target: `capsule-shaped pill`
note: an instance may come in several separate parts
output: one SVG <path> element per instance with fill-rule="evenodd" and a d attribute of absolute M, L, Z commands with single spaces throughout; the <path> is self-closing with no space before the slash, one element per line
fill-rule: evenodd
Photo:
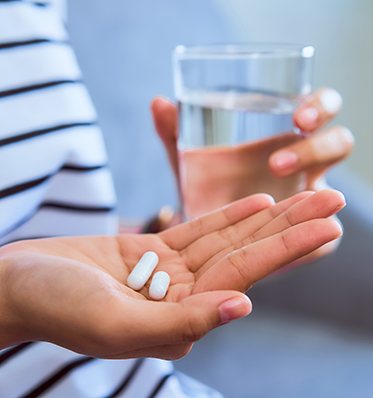
<path fill-rule="evenodd" d="M 149 290 L 149 295 L 151 299 L 155 300 L 159 300 L 163 299 L 166 295 L 170 284 L 170 277 L 168 273 L 163 271 L 160 271 L 155 273 L 152 279 Z"/>
<path fill-rule="evenodd" d="M 138 290 L 142 289 L 150 277 L 157 265 L 159 260 L 157 255 L 154 251 L 149 251 L 144 253 L 144 254 L 128 276 L 127 281 L 127 285 L 134 290 Z"/>

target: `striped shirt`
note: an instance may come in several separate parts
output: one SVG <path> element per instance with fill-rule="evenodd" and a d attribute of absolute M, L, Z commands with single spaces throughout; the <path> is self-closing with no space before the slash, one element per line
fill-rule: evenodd
<path fill-rule="evenodd" d="M 117 231 L 117 216 L 115 212 L 115 195 L 102 136 L 95 111 L 82 79 L 61 14 L 64 3 L 40 0 L 0 0 L 0 245 L 16 240 L 49 236 L 89 234 L 111 234 Z M 27 397 L 59 397 L 63 398 L 96 397 L 156 398 L 185 397 L 220 397 L 217 393 L 183 376 L 176 375 L 170 362 L 153 359 L 139 359 L 120 361 L 101 360 L 80 355 L 52 344 L 39 342 L 27 343 L 0 351 L 0 398 Z"/>

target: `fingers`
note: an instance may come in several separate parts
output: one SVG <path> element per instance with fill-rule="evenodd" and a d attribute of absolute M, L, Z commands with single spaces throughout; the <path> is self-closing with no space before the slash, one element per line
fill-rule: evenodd
<path fill-rule="evenodd" d="M 324 190 L 318 192 L 311 196 L 295 204 L 283 212 L 277 217 L 270 222 L 266 224 L 253 235 L 252 239 L 255 241 L 262 239 L 284 230 L 294 225 L 317 218 L 327 218 L 332 216 L 344 207 L 346 203 L 343 194 L 338 191 L 330 190 Z"/>
<path fill-rule="evenodd" d="M 303 264 L 312 263 L 315 261 L 332 253 L 337 249 L 340 243 L 341 239 L 339 238 L 335 240 L 330 242 L 326 244 L 305 256 L 300 258 L 288 266 L 291 268 L 294 268 L 298 266 Z"/>
<path fill-rule="evenodd" d="M 317 260 L 334 252 L 339 246 L 343 237 L 339 237 L 338 239 L 331 241 L 305 256 L 298 259 L 290 265 L 291 268 L 304 264 L 311 263 Z M 343 226 L 341 222 L 336 215 L 332 215 L 331 218 L 340 225 L 340 226 L 343 231 Z"/>
<path fill-rule="evenodd" d="M 314 180 L 324 173 L 327 167 L 347 157 L 350 153 L 352 149 L 354 140 L 350 131 L 343 127 L 334 127 L 317 133 L 275 152 L 270 156 L 269 163 L 270 168 L 274 174 L 280 177 L 290 175 L 304 170 L 317 168 L 317 172 L 313 177 Z M 305 132 L 313 132 L 319 129 L 335 117 L 342 105 L 342 99 L 339 93 L 332 89 L 326 88 L 322 88 L 310 96 L 294 113 L 294 121 L 295 125 Z"/>
<path fill-rule="evenodd" d="M 252 308 L 250 300 L 244 294 L 234 291 L 217 291 L 203 293 L 196 295 L 190 296 L 177 303 L 131 300 L 127 299 L 122 308 L 122 319 L 114 325 L 105 325 L 111 331 L 110 342 L 111 348 L 109 353 L 112 357 L 120 353 L 149 348 L 154 356 L 154 347 L 169 345 L 188 344 L 198 340 L 211 330 L 223 324 L 243 317 L 249 314 Z"/>
<path fill-rule="evenodd" d="M 167 99 L 160 97 L 156 97 L 151 104 L 152 115 L 156 130 L 164 145 L 172 168 L 178 178 L 178 171 L 177 140 L 177 109 L 175 105 Z"/>
<path fill-rule="evenodd" d="M 342 98 L 340 94 L 333 89 L 327 88 L 321 88 L 310 96 L 307 99 L 294 113 L 294 119 L 295 125 L 305 132 L 311 132 L 320 128 L 334 118 L 339 111 L 342 105 Z"/>
<path fill-rule="evenodd" d="M 224 256 L 228 252 L 243 246 L 246 239 L 250 239 L 252 235 L 266 224 L 271 221 L 295 203 L 313 194 L 313 192 L 303 192 L 280 202 L 273 206 L 268 206 L 264 209 L 255 213 L 250 213 L 247 217 L 225 225 L 221 225 L 221 228 L 203 236 L 193 242 L 183 250 L 182 255 L 191 272 L 204 272 L 210 267 L 211 263 L 215 263 L 219 258 Z"/>
<path fill-rule="evenodd" d="M 284 230 L 294 225 L 302 223 L 313 219 L 330 217 L 345 206 L 345 201 L 344 197 L 340 192 L 332 190 L 324 190 L 316 193 L 312 192 L 304 192 L 282 201 L 277 204 L 254 215 L 248 219 L 242 221 L 229 228 L 223 233 L 214 233 L 193 243 L 187 250 L 185 260 L 198 279 L 210 268 L 214 266 L 220 259 L 233 250 L 238 249 L 256 241 L 266 238 Z M 215 246 L 219 247 L 220 251 L 216 251 Z M 213 241 L 217 241 L 214 246 Z"/>
<path fill-rule="evenodd" d="M 225 228 L 242 220 L 274 204 L 273 197 L 266 194 L 256 194 L 234 202 L 231 204 L 188 222 L 169 229 L 160 234 L 161 238 L 174 250 L 182 250 L 195 241 L 203 236 L 215 231 Z"/>
<path fill-rule="evenodd" d="M 213 267 L 211 267 L 201 279 L 196 286 L 195 291 L 219 289 L 236 289 L 242 291 L 246 291 L 252 284 L 270 274 L 281 267 L 315 250 L 329 242 L 338 238 L 342 233 L 341 226 L 331 219 L 317 219 L 298 224 L 281 232 L 237 250 L 227 255 Z"/>
<path fill-rule="evenodd" d="M 332 164 L 346 158 L 350 153 L 353 147 L 354 141 L 353 135 L 346 127 L 336 126 L 317 133 L 293 144 L 283 149 L 278 150 L 271 155 L 269 161 L 269 165 L 274 174 L 278 176 L 287 176 L 305 170 L 315 168 L 327 168 Z"/>

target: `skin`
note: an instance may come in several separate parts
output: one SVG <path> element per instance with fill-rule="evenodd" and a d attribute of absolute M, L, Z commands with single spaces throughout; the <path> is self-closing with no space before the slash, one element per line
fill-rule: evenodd
<path fill-rule="evenodd" d="M 157 234 L 134 235 L 126 234 L 110 237 L 88 237 L 56 238 L 18 242 L 0 248 L 0 348 L 26 341 L 49 341 L 77 352 L 104 358 L 156 357 L 170 359 L 180 358 L 190 351 L 194 342 L 216 327 L 249 314 L 251 310 L 251 303 L 243 293 L 254 283 L 294 260 L 341 236 L 341 228 L 331 217 L 346 205 L 343 195 L 336 191 L 326 190 L 317 193 L 305 192 L 274 205 L 271 197 L 261 194 L 248 197 L 187 223 L 181 224 Z M 148 284 L 139 293 L 125 286 L 127 277 L 145 250 L 154 250 L 161 259 L 156 270 L 169 272 L 171 284 L 165 299 L 156 303 L 148 298 Z"/>
<path fill-rule="evenodd" d="M 334 119 L 341 107 L 341 103 L 331 112 L 324 107 L 322 99 L 325 94 L 335 93 L 339 95 L 335 90 L 328 88 L 321 88 L 310 95 L 294 113 L 294 124 L 307 134 L 307 138 L 292 145 L 283 148 L 273 153 L 269 159 L 269 167 L 274 174 L 281 177 L 303 172 L 308 174 L 307 190 L 318 190 L 325 186 L 325 172 L 333 165 L 340 162 L 350 155 L 355 141 L 352 134 L 345 126 L 324 127 Z M 177 136 L 177 110 L 175 105 L 167 99 L 162 97 L 157 97 L 152 101 L 151 110 L 156 130 L 164 145 L 172 167 L 177 177 L 178 175 Z M 278 161 L 279 156 L 289 155 L 292 159 L 286 163 Z"/>
<path fill-rule="evenodd" d="M 268 167 L 274 175 L 280 178 L 301 174 L 306 176 L 306 190 L 317 191 L 328 188 L 325 177 L 328 170 L 348 157 L 353 148 L 354 140 L 352 133 L 345 127 L 341 126 L 324 127 L 333 120 L 341 108 L 342 102 L 340 95 L 334 90 L 329 88 L 321 88 L 306 98 L 294 114 L 294 123 L 304 134 L 306 138 L 291 145 L 287 145 L 271 154 L 268 159 Z M 171 165 L 179 186 L 179 173 L 177 149 L 177 109 L 173 103 L 163 97 L 157 97 L 152 101 L 151 109 L 156 130 L 166 150 Z M 314 260 L 335 250 L 340 240 L 335 240 L 307 256 L 301 262 Z M 334 109 L 328 108 L 323 100 L 327 96 L 337 98 Z M 241 187 L 232 187 L 234 193 Z M 258 179 L 262 178 L 258 174 Z"/>

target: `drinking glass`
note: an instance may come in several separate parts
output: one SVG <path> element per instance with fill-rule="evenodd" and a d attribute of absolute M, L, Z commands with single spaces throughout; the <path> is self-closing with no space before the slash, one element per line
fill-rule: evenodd
<path fill-rule="evenodd" d="M 249 44 L 202 46 L 189 47 L 179 46 L 174 50 L 174 79 L 175 93 L 178 103 L 178 146 L 181 192 L 185 218 L 191 218 L 253 193 L 264 192 L 271 194 L 277 201 L 305 189 L 305 174 L 281 178 L 274 176 L 269 169 L 268 158 L 273 151 L 301 139 L 303 134 L 294 126 L 293 119 L 294 110 L 311 90 L 311 79 L 314 48 L 310 46 L 265 43 L 267 44 Z"/>

